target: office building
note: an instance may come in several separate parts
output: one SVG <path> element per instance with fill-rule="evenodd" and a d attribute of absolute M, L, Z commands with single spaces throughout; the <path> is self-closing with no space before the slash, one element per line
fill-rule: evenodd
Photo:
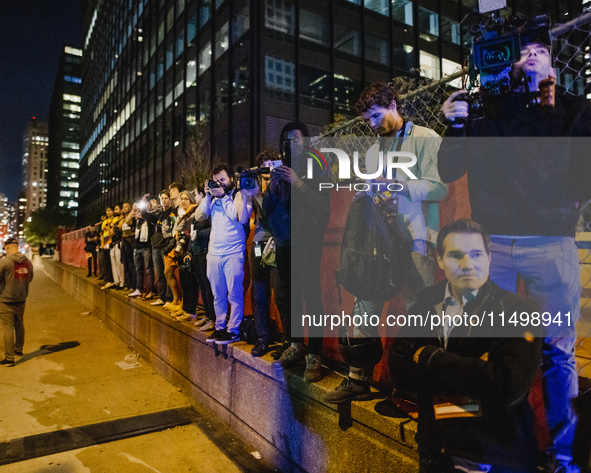
<path fill-rule="evenodd" d="M 66 210 L 76 216 L 78 205 L 78 179 L 80 140 L 81 88 L 82 62 L 82 50 L 71 46 L 65 46 L 60 57 L 50 108 L 49 121 L 49 135 L 47 189 L 47 203 L 48 207 Z"/>
<path fill-rule="evenodd" d="M 357 99 L 367 82 L 386 81 L 396 75 L 421 76 L 438 79 L 459 69 L 471 47 L 471 36 L 462 19 L 478 10 L 478 1 L 411 0 L 224 0 L 96 0 L 88 3 L 82 86 L 80 205 L 86 212 L 121 200 L 136 199 L 147 192 L 157 192 L 181 176 L 182 162 L 191 148 L 192 128 L 202 122 L 208 138 L 204 148 L 233 165 L 252 165 L 256 154 L 264 148 L 277 149 L 280 130 L 289 120 L 303 121 L 317 134 L 339 114 L 353 118 Z M 579 14 L 568 9 L 582 7 L 555 1 L 509 1 L 509 9 L 524 14 L 545 12 L 562 22 Z"/>
<path fill-rule="evenodd" d="M 30 121 L 23 137 L 24 150 L 23 153 L 23 184 L 26 199 L 25 220 L 28 221 L 32 212 L 42 207 L 46 207 L 47 187 L 47 183 L 46 179 L 47 169 L 48 129 L 47 123 L 40 121 L 34 117 Z"/>

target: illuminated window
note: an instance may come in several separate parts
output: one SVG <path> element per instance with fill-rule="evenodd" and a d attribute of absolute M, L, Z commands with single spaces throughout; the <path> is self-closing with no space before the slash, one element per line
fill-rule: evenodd
<path fill-rule="evenodd" d="M 67 81 L 75 83 L 81 83 L 81 79 L 76 77 L 68 76 L 64 76 L 64 79 Z"/>
<path fill-rule="evenodd" d="M 63 100 L 68 101 L 80 103 L 81 101 L 81 97 L 76 95 L 67 94 L 63 94 Z"/>
<path fill-rule="evenodd" d="M 83 53 L 82 50 L 68 46 L 65 47 L 65 52 L 68 54 L 70 54 L 78 56 L 82 56 Z"/>
<path fill-rule="evenodd" d="M 63 104 L 63 108 L 64 110 L 68 110 L 76 112 L 81 112 L 81 108 L 79 105 L 69 104 Z"/>

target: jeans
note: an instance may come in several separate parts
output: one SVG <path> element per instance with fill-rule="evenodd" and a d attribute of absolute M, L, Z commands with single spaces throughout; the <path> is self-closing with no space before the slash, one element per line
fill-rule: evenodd
<path fill-rule="evenodd" d="M 171 291 L 167 284 L 166 279 L 164 273 L 164 249 L 152 248 L 152 254 L 155 274 L 157 279 L 157 283 L 159 298 L 160 299 L 165 302 L 172 302 L 173 299 Z"/>
<path fill-rule="evenodd" d="M 401 293 L 404 298 L 407 309 L 411 307 L 416 301 L 416 294 L 422 290 L 435 284 L 435 272 L 436 263 L 433 249 L 429 247 L 425 255 L 420 252 L 413 251 L 411 255 L 412 259 L 412 264 L 405 268 L 405 280 Z M 381 317 L 385 303 L 376 301 L 366 301 L 356 298 L 353 311 L 351 315 L 363 315 L 366 311 L 368 315 L 375 315 Z M 353 332 L 353 338 L 380 338 L 379 327 L 370 325 L 366 326 L 362 324 L 354 327 Z M 350 366 L 350 372 L 356 379 L 365 379 L 371 377 L 373 372 L 374 366 L 368 366 L 358 367 Z"/>
<path fill-rule="evenodd" d="M 136 274 L 134 256 L 134 252 L 133 243 L 124 240 L 121 244 L 121 261 L 123 265 L 124 271 L 124 280 L 126 288 L 137 288 L 136 279 Z"/>
<path fill-rule="evenodd" d="M 226 319 L 228 308 L 228 302 L 231 306 L 230 319 L 226 329 L 233 334 L 238 335 L 240 323 L 242 322 L 244 301 L 243 289 L 244 269 L 244 252 L 221 256 L 208 254 L 207 259 L 207 276 L 210 282 L 214 298 L 214 306 L 216 317 L 216 330 L 222 330 L 226 328 Z"/>
<path fill-rule="evenodd" d="M 15 351 L 22 352 L 25 335 L 25 330 L 23 321 L 25 306 L 25 302 L 13 304 L 0 303 L 0 320 L 2 323 L 4 335 L 4 343 L 5 359 L 9 361 L 14 361 Z"/>
<path fill-rule="evenodd" d="M 136 282 L 135 289 L 142 291 L 144 290 L 144 274 L 145 272 L 146 279 L 147 291 L 151 291 L 154 284 L 154 274 L 152 254 L 151 248 L 136 248 L 134 251 L 134 263 L 136 275 Z"/>
<path fill-rule="evenodd" d="M 115 286 L 123 287 L 125 283 L 124 278 L 124 274 L 123 265 L 121 261 L 121 242 L 120 242 L 113 245 L 110 252 L 110 256 L 113 278 L 113 282 Z"/>
<path fill-rule="evenodd" d="M 210 283 L 207 277 L 207 253 L 191 253 L 192 258 L 191 261 L 194 275 L 197 281 L 197 283 L 202 299 L 206 316 L 210 320 L 215 321 L 214 299 Z"/>
<path fill-rule="evenodd" d="M 571 315 L 570 326 L 548 327 L 544 342 L 542 368 L 547 420 L 552 442 L 551 453 L 572 458 L 572 449 L 577 419 L 571 404 L 572 399 L 578 395 L 578 375 L 574 355 L 575 351 L 576 333 L 575 325 L 580 316 L 580 296 L 581 288 L 579 262 L 574 237 L 536 237 L 516 238 L 492 235 L 491 239 L 492 247 L 492 258 L 490 272 L 491 279 L 502 288 L 513 292 L 517 291 L 517 275 L 521 275 L 527 296 L 538 304 L 543 312 L 549 312 L 554 318 L 559 311 L 563 315 L 569 311 Z"/>

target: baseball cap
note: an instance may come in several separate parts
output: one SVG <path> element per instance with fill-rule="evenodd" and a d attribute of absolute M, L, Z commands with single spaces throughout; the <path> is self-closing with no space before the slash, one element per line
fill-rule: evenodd
<path fill-rule="evenodd" d="M 18 239 L 13 237 L 9 237 L 4 243 L 4 247 L 5 246 L 12 244 L 19 244 Z"/>

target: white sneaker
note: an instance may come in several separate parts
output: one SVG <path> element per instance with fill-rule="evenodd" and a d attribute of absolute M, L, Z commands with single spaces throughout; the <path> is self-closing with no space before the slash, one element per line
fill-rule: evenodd
<path fill-rule="evenodd" d="M 150 303 L 151 306 L 161 306 L 165 304 L 161 299 L 159 299 L 154 302 Z"/>
<path fill-rule="evenodd" d="M 206 323 L 199 329 L 200 332 L 204 332 L 209 331 L 215 329 L 215 322 L 211 320 L 208 319 Z M 202 321 L 200 321 L 196 323 L 196 325 L 200 323 Z"/>
<path fill-rule="evenodd" d="M 137 289 L 134 291 L 129 293 L 128 296 L 130 298 L 140 297 L 142 293 L 141 292 L 141 291 Z"/>
<path fill-rule="evenodd" d="M 176 317 L 176 321 L 179 322 L 183 322 L 190 321 L 194 320 L 196 316 L 194 314 L 190 314 L 186 313 L 184 314 Z"/>
<path fill-rule="evenodd" d="M 113 284 L 115 283 L 110 282 L 101 287 L 102 290 L 107 289 L 115 285 Z"/>
<path fill-rule="evenodd" d="M 162 308 L 168 310 L 168 308 L 173 304 L 170 302 L 166 302 L 163 306 Z"/>

